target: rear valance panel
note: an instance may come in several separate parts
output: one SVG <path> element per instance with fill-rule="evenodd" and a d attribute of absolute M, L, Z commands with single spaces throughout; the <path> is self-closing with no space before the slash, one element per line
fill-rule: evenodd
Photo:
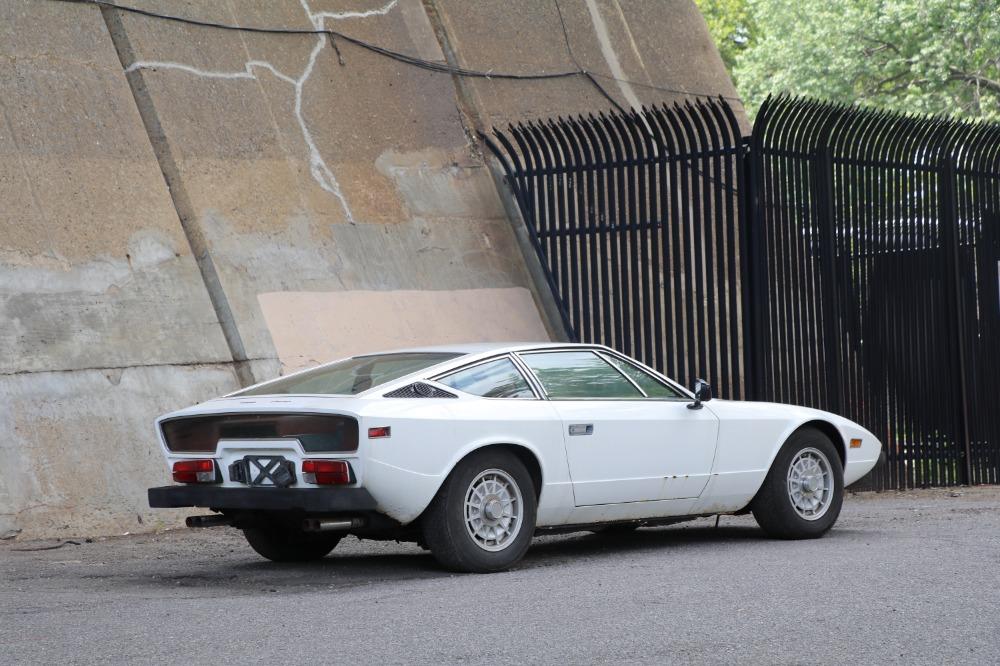
<path fill-rule="evenodd" d="M 169 451 L 177 453 L 215 453 L 219 440 L 228 439 L 244 440 L 290 438 L 298 440 L 306 453 L 354 452 L 358 448 L 358 425 L 356 419 L 347 416 L 333 415 L 276 413 L 272 414 L 256 414 L 238 413 L 174 418 L 161 422 L 160 427 Z"/>

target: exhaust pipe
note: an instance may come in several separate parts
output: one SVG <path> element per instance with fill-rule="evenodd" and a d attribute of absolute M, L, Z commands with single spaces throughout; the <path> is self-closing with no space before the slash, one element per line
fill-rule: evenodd
<path fill-rule="evenodd" d="M 307 532 L 315 532 L 344 531 L 364 526 L 365 522 L 363 518 L 337 519 L 320 519 L 312 518 L 303 521 L 302 529 Z"/>
<path fill-rule="evenodd" d="M 203 528 L 221 526 L 232 526 L 233 520 L 225 515 L 215 514 L 216 515 L 196 516 L 188 516 L 185 521 L 187 527 L 192 528 Z"/>

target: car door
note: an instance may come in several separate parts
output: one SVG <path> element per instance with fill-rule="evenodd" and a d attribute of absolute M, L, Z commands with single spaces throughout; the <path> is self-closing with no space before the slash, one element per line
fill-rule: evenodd
<path fill-rule="evenodd" d="M 538 380 L 562 420 L 564 439 L 576 506 L 688 498 L 699 497 L 710 476 L 717 442 L 718 420 L 709 410 L 686 408 L 690 400 L 645 371 L 621 358 L 585 349 L 524 352 L 519 356 Z"/>

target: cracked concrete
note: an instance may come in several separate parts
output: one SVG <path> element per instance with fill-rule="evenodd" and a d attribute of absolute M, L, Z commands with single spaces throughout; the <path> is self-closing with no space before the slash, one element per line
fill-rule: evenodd
<path fill-rule="evenodd" d="M 538 275 L 529 274 L 497 173 L 476 142 L 475 129 L 510 120 L 607 109 L 609 104 L 582 80 L 535 82 L 461 79 L 408 66 L 337 39 L 337 53 L 326 35 L 266 35 L 214 30 L 89 6 L 34 0 L 0 0 L 0 422 L 0 532 L 22 528 L 24 536 L 136 531 L 177 520 L 177 514 L 152 514 L 145 506 L 144 489 L 167 479 L 150 425 L 154 416 L 302 364 L 361 349 L 374 337 L 389 345 L 411 340 L 420 318 L 436 317 L 431 340 L 539 338 L 554 330 L 539 313 Z M 337 31 L 430 60 L 486 70 L 552 71 L 570 66 L 552 4 L 528 0 L 470 3 L 453 0 L 292 0 L 264 3 L 131 1 L 138 7 L 228 23 Z M 628 99 L 615 84 L 608 88 L 624 104 L 675 100 L 649 84 L 732 94 L 731 86 L 691 0 L 658 3 L 597 0 L 563 4 L 573 48 L 583 66 L 638 81 Z M 379 331 L 348 321 L 366 303 L 383 313 Z M 289 326 L 315 313 L 324 329 L 298 337 Z M 604 21 L 603 42 L 596 37 L 594 15 Z M 300 311 L 273 307 L 295 301 Z M 619 63 L 611 73 L 607 47 Z"/>
<path fill-rule="evenodd" d="M 323 189 L 335 196 L 342 206 L 345 219 L 351 223 L 355 221 L 347 201 L 336 178 L 324 159 L 315 141 L 303 114 L 302 103 L 304 86 L 313 72 L 317 58 L 329 41 L 325 33 L 317 36 L 305 66 L 296 78 L 280 71 L 270 62 L 259 60 L 246 61 L 242 72 L 230 72 L 205 70 L 186 64 L 177 62 L 148 60 L 135 60 L 124 69 L 126 73 L 147 69 L 158 69 L 177 70 L 200 77 L 224 79 L 257 79 L 256 68 L 265 69 L 280 80 L 292 85 L 294 93 L 294 113 L 308 151 L 311 175 Z M 392 0 L 380 8 L 367 11 L 323 12 L 312 12 L 306 0 L 299 1 L 314 28 L 318 30 L 324 30 L 326 20 L 339 20 L 383 16 L 397 4 L 398 0 Z"/>

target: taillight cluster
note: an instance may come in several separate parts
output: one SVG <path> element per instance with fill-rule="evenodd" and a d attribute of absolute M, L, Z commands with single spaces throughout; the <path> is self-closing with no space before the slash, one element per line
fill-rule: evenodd
<path fill-rule="evenodd" d="M 183 460 L 175 462 L 172 467 L 173 481 L 180 483 L 217 483 L 219 480 L 218 469 L 214 460 L 210 459 L 197 459 L 195 460 Z"/>
<path fill-rule="evenodd" d="M 346 485 L 352 483 L 352 477 L 350 465 L 346 461 L 340 460 L 332 460 L 315 459 L 302 461 L 302 482 L 319 485 Z M 219 483 L 221 479 L 216 461 L 212 459 L 195 459 L 175 461 L 172 468 L 173 480 L 178 483 L 192 484 L 201 483 Z"/>
<path fill-rule="evenodd" d="M 304 482 L 320 485 L 342 485 L 351 483 L 350 467 L 347 462 L 339 460 L 303 460 L 302 465 L 302 476 Z"/>

